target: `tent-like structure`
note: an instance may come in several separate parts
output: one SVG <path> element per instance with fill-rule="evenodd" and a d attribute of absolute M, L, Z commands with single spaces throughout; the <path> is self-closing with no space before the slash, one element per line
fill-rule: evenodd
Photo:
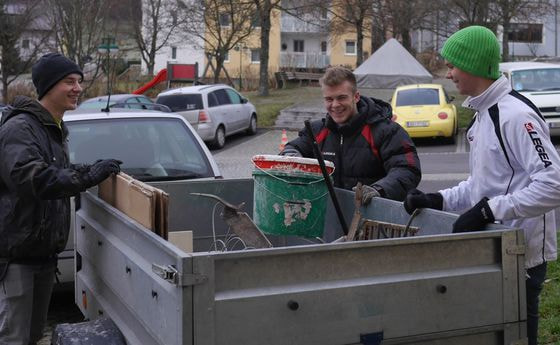
<path fill-rule="evenodd" d="M 401 85 L 421 83 L 431 83 L 433 79 L 431 74 L 395 39 L 390 39 L 365 61 L 354 71 L 357 81 L 358 87 L 367 88 L 391 89 Z"/>

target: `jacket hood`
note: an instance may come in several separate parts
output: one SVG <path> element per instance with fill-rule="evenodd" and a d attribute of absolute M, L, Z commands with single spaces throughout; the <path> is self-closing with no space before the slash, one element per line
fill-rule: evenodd
<path fill-rule="evenodd" d="M 357 105 L 358 114 L 354 116 L 347 122 L 339 126 L 327 113 L 327 122 L 326 124 L 329 129 L 340 132 L 344 134 L 349 134 L 361 129 L 365 123 L 372 124 L 382 121 L 390 121 L 392 114 L 392 110 L 391 105 L 379 99 L 368 97 L 360 96 L 360 99 Z"/>
<path fill-rule="evenodd" d="M 44 124 L 56 124 L 52 116 L 40 103 L 35 100 L 25 96 L 17 96 L 14 100 L 10 107 L 3 113 L 1 124 L 3 124 L 15 116 L 22 113 L 26 113 L 31 114 L 35 116 Z"/>

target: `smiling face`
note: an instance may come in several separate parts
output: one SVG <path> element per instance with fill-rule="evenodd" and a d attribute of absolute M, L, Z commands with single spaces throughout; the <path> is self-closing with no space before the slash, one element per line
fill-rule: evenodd
<path fill-rule="evenodd" d="M 323 97 L 325 106 L 328 113 L 337 124 L 342 124 L 346 122 L 357 113 L 357 104 L 360 98 L 359 92 L 355 91 L 350 81 L 345 80 L 340 84 L 331 86 L 327 85 L 323 85 L 322 88 Z"/>
<path fill-rule="evenodd" d="M 55 84 L 43 97 L 39 102 L 55 117 L 61 119 L 65 111 L 76 109 L 79 97 L 82 91 L 81 83 L 82 79 L 81 75 L 74 73 L 68 75 Z"/>
<path fill-rule="evenodd" d="M 487 89 L 494 81 L 494 80 L 486 78 L 473 75 L 458 68 L 452 64 L 448 61 L 446 61 L 446 65 L 448 68 L 446 78 L 452 80 L 457 88 L 460 94 L 474 97 L 479 95 Z"/>

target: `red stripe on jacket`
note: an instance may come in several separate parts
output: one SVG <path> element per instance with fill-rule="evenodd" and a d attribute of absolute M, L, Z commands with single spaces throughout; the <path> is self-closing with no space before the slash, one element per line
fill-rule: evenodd
<path fill-rule="evenodd" d="M 366 124 L 363 128 L 361 133 L 362 135 L 366 140 L 368 142 L 373 153 L 380 161 L 381 159 L 378 150 L 375 144 L 374 140 L 370 126 Z"/>
<path fill-rule="evenodd" d="M 327 128 L 322 128 L 320 132 L 317 134 L 316 139 L 317 143 L 319 144 L 323 142 L 325 140 L 329 133 L 329 129 Z"/>
<path fill-rule="evenodd" d="M 412 167 L 416 166 L 414 156 L 411 147 L 408 142 L 404 141 L 402 143 L 405 151 L 405 155 L 407 162 L 410 167 Z"/>

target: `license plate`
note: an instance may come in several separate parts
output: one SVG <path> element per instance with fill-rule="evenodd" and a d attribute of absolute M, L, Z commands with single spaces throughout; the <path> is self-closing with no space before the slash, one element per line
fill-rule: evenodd
<path fill-rule="evenodd" d="M 407 122 L 406 123 L 407 127 L 427 127 L 429 126 L 429 122 L 427 121 L 409 121 Z"/>

